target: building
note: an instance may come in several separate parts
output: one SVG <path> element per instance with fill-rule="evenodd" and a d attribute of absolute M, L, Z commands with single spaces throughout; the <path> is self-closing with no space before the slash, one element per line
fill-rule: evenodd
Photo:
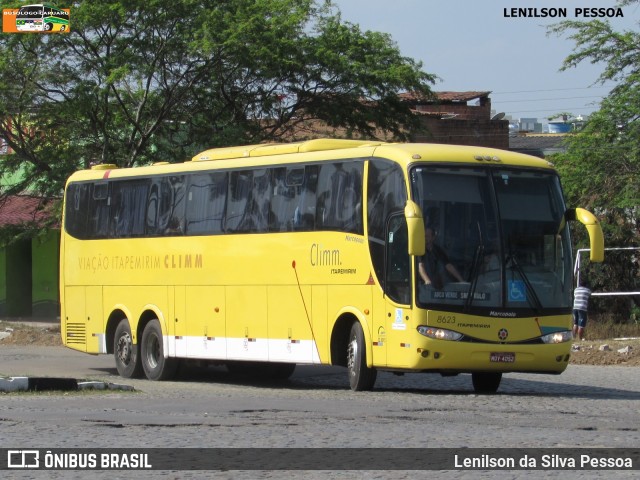
<path fill-rule="evenodd" d="M 558 153 L 566 152 L 565 141 L 567 137 L 565 134 L 549 134 L 521 133 L 509 138 L 509 149 L 518 152 L 543 158 Z"/>
<path fill-rule="evenodd" d="M 524 132 L 543 133 L 544 127 L 543 123 L 539 122 L 537 118 L 520 118 L 516 125 L 517 125 L 517 132 Z"/>
<path fill-rule="evenodd" d="M 435 92 L 433 98 L 423 98 L 410 93 L 400 94 L 401 98 L 410 104 L 411 109 L 417 114 L 421 116 L 421 122 L 424 128 L 419 132 L 415 132 L 412 136 L 412 141 L 420 142 L 480 146 L 505 149 L 509 149 L 509 122 L 503 119 L 504 114 L 492 115 L 490 95 L 489 91 L 477 91 L 455 92 L 447 91 L 445 92 Z"/>
<path fill-rule="evenodd" d="M 509 122 L 503 119 L 504 114 L 492 115 L 490 93 L 477 91 L 457 92 L 435 92 L 433 96 L 425 97 L 410 93 L 399 94 L 402 101 L 406 102 L 413 113 L 420 117 L 421 127 L 409 134 L 412 142 L 481 146 L 505 149 L 509 149 Z M 320 121 L 314 121 L 298 124 L 295 131 L 286 136 L 288 142 L 321 137 L 346 137 L 346 129 L 331 127 Z M 376 131 L 376 137 L 384 141 L 393 141 L 385 131 Z M 358 139 L 363 137 L 350 134 L 349 137 Z"/>
<path fill-rule="evenodd" d="M 46 229 L 32 238 L 18 238 L 0 249 L 0 316 L 17 317 L 54 317 L 59 315 L 58 272 L 59 231 Z M 48 217 L 52 203 L 39 197 L 28 195 L 12 195 L 4 198 L 0 203 L 0 226 L 9 233 L 22 231 L 44 225 L 44 220 Z"/>

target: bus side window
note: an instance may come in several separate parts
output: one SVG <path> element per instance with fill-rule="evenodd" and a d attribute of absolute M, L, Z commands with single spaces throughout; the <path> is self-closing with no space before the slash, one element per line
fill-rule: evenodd
<path fill-rule="evenodd" d="M 73 183 L 68 186 L 66 196 L 65 223 L 65 228 L 69 234 L 77 238 L 82 239 L 91 238 L 87 228 L 87 207 L 89 204 L 90 184 L 86 183 Z"/>
<path fill-rule="evenodd" d="M 106 182 L 97 182 L 92 184 L 92 192 L 88 206 L 88 221 L 87 228 L 88 238 L 107 238 L 109 230 L 110 216 L 110 205 L 109 184 Z"/>
<path fill-rule="evenodd" d="M 149 194 L 147 200 L 146 230 L 148 235 L 153 235 L 157 233 L 157 227 L 160 204 L 160 184 L 154 179 L 149 189 Z"/>
<path fill-rule="evenodd" d="M 180 176 L 164 177 L 154 178 L 149 188 L 146 204 L 146 233 L 151 236 L 168 235 L 179 233 L 184 230 L 180 227 L 184 224 L 184 177 Z"/>
<path fill-rule="evenodd" d="M 294 212 L 294 230 L 299 231 L 311 231 L 315 230 L 316 207 L 318 174 L 318 165 L 309 165 L 305 167 L 304 180 L 302 185 L 296 187 L 296 196 L 295 198 L 296 208 Z"/>
<path fill-rule="evenodd" d="M 241 223 L 238 227 L 239 231 L 248 232 L 266 232 L 269 228 L 270 202 L 271 198 L 270 177 L 270 170 L 266 169 L 257 169 L 252 172 L 252 182 Z"/>
<path fill-rule="evenodd" d="M 238 232 L 242 231 L 244 217 L 246 213 L 247 205 L 251 193 L 252 183 L 252 171 L 232 171 L 229 177 L 229 189 L 227 197 L 227 201 L 224 230 L 230 232 Z"/>
<path fill-rule="evenodd" d="M 186 204 L 185 199 L 186 195 L 185 176 L 172 176 L 168 179 L 169 186 L 168 193 L 164 207 L 161 211 L 164 218 L 168 218 L 164 232 L 165 235 L 183 235 L 185 232 L 185 208 Z"/>
<path fill-rule="evenodd" d="M 154 178 L 149 190 L 149 195 L 147 199 L 147 209 L 146 230 L 148 235 L 162 235 L 168 223 L 169 216 L 170 190 L 170 186 L 167 177 Z"/>
<path fill-rule="evenodd" d="M 343 163 L 333 163 L 322 165 L 320 169 L 316 216 L 316 225 L 319 230 L 336 230 L 362 234 L 363 230 L 362 219 L 362 180 L 363 162 L 345 162 Z"/>
<path fill-rule="evenodd" d="M 272 232 L 291 231 L 293 228 L 295 212 L 295 186 L 288 185 L 287 180 L 287 168 L 273 168 L 271 174 L 271 189 L 272 193 L 271 202 L 271 221 L 268 229 Z"/>
<path fill-rule="evenodd" d="M 313 173 L 318 169 L 314 166 L 295 166 L 284 168 L 276 168 L 272 170 L 272 186 L 271 209 L 272 218 L 270 227 L 270 231 L 310 231 L 314 229 L 315 206 L 315 181 L 318 177 Z"/>
<path fill-rule="evenodd" d="M 121 180 L 112 183 L 112 195 L 113 199 L 110 210 L 110 225 L 109 236 L 113 238 L 117 238 L 137 236 L 142 236 L 145 232 L 145 208 L 146 204 L 145 199 L 147 199 L 150 181 L 146 180 Z"/>
<path fill-rule="evenodd" d="M 222 232 L 222 227 L 227 186 L 227 172 L 213 172 L 204 174 L 196 174 L 191 176 L 187 201 L 187 234 L 217 234 Z"/>

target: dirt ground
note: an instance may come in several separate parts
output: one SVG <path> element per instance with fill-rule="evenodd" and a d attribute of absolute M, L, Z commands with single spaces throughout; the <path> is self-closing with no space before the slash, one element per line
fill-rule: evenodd
<path fill-rule="evenodd" d="M 2 332 L 11 333 L 7 338 L 0 338 L 0 345 L 14 345 L 53 346 L 62 345 L 60 334 L 60 329 L 59 325 L 43 325 L 33 326 L 15 322 L 0 321 L 0 337 L 4 336 Z"/>
<path fill-rule="evenodd" d="M 632 338 L 634 339 L 620 340 L 615 339 L 588 341 L 578 341 L 574 343 L 570 363 L 575 364 L 598 365 L 640 366 L 640 338 Z"/>
<path fill-rule="evenodd" d="M 599 365 L 640 366 L 640 338 L 624 340 L 600 340 L 575 342 L 572 350 L 570 363 L 576 364 Z M 4 331 L 11 334 L 5 338 L 0 339 L 0 346 L 5 345 L 33 345 L 51 346 L 62 345 L 60 334 L 60 329 L 58 325 L 40 325 L 35 326 L 12 322 L 0 321 L 0 337 Z"/>

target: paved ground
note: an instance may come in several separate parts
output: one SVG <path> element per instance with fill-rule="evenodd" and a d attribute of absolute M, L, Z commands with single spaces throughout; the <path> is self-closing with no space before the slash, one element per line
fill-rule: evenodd
<path fill-rule="evenodd" d="M 381 373 L 374 392 L 350 392 L 344 368 L 300 366 L 290 381 L 280 384 L 253 382 L 234 377 L 221 368 L 185 370 L 177 381 L 124 380 L 116 375 L 112 356 L 91 356 L 61 347 L 0 347 L 0 352 L 0 375 L 67 376 L 132 384 L 137 392 L 121 392 L 14 394 L 0 396 L 0 444 L 8 448 L 155 447 L 378 447 L 383 448 L 424 447 L 475 448 L 508 447 L 572 448 L 577 447 L 640 447 L 639 415 L 640 379 L 637 368 L 572 366 L 561 376 L 506 374 L 497 396 L 474 395 L 468 374 L 446 379 L 436 375 L 407 375 L 402 377 Z M 550 476 L 555 472 L 449 472 L 437 472 L 436 478 L 514 478 Z M 97 478 L 212 478 L 214 472 L 156 472 L 152 475 L 122 472 L 96 472 Z M 564 478 L 632 478 L 629 472 L 563 472 Z M 80 472 L 31 472 L 22 476 L 12 473 L 11 478 L 85 478 Z M 374 475 L 347 471 L 347 478 L 415 478 L 417 472 L 378 472 Z M 282 477 L 279 472 L 215 472 L 215 478 Z M 286 474 L 286 478 L 328 478 L 314 471 L 310 475 Z"/>
<path fill-rule="evenodd" d="M 113 357 L 109 355 L 90 355 L 63 347 L 39 346 L 33 347 L 2 345 L 0 349 L 0 375 L 9 376 L 38 376 L 84 378 L 91 378 L 102 375 L 116 375 L 115 365 Z"/>

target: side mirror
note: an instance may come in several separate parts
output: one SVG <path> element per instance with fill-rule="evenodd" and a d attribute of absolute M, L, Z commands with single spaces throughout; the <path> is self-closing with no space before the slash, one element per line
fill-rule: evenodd
<path fill-rule="evenodd" d="M 419 206 L 415 202 L 408 200 L 405 207 L 404 212 L 406 220 L 408 233 L 408 254 L 414 256 L 421 256 L 425 254 L 425 241 L 424 222 L 422 212 Z"/>
<path fill-rule="evenodd" d="M 568 220 L 577 220 L 585 226 L 589 235 L 590 243 L 590 262 L 602 262 L 604 259 L 604 239 L 602 229 L 598 220 L 590 211 L 580 208 L 566 210 L 565 217 Z"/>

